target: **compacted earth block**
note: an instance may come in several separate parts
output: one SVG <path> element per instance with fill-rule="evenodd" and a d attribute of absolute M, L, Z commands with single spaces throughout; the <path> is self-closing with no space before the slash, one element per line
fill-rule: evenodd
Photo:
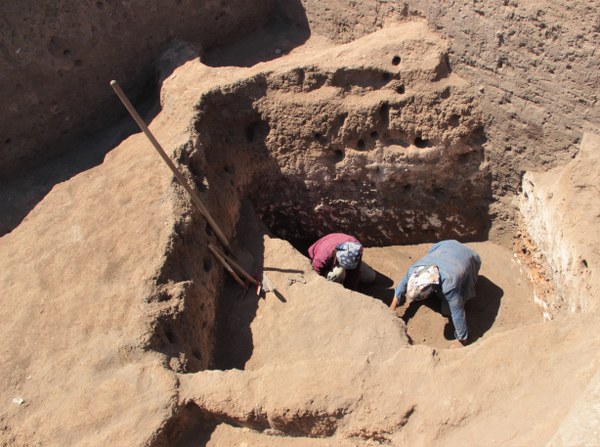
<path fill-rule="evenodd" d="M 1 5 L 0 97 L 6 106 L 0 117 L 0 319 L 0 446 L 369 446 L 378 445 L 571 446 L 596 445 L 600 423 L 599 241 L 600 124 L 597 103 L 600 7 L 593 1 L 429 1 L 333 0 L 92 2 L 77 6 L 45 1 Z M 435 298 L 389 310 L 395 288 L 407 269 L 437 241 L 456 238 L 477 252 L 482 260 L 475 297 L 465 306 L 470 336 L 468 345 L 453 349 L 454 327 Z M 377 271 L 375 282 L 352 292 L 313 271 L 306 248 L 329 232 L 351 233 L 365 245 L 363 259 Z M 188 194 L 123 107 L 108 83 L 117 80 L 195 197 Z"/>

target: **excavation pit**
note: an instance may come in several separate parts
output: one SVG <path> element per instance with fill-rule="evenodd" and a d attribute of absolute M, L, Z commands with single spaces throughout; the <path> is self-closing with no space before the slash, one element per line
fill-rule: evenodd
<path fill-rule="evenodd" d="M 226 274 L 223 287 L 214 294 L 218 307 L 215 321 L 213 362 L 206 368 L 224 373 L 224 379 L 244 371 L 251 376 L 283 366 L 358 358 L 375 363 L 403 347 L 428 349 L 432 356 L 452 346 L 455 331 L 450 318 L 442 316 L 438 300 L 400 307 L 395 314 L 388 309 L 395 286 L 411 264 L 426 253 L 431 243 L 444 239 L 459 239 L 479 253 L 483 261 L 474 299 L 467 304 L 466 313 L 473 348 L 499 336 L 543 323 L 548 305 L 539 298 L 548 280 L 547 271 L 534 260 L 536 249 L 529 246 L 515 255 L 512 244 L 491 241 L 491 229 L 505 227 L 504 240 L 518 237 L 521 223 L 502 221 L 494 192 L 497 176 L 489 162 L 489 137 L 479 100 L 482 92 L 450 69 L 446 44 L 419 22 L 385 29 L 347 44 L 312 54 L 308 65 L 302 52 L 286 55 L 275 69 L 258 70 L 224 87 L 208 90 L 196 105 L 194 150 L 187 163 L 199 182 L 218 194 L 220 218 L 236 222 L 235 243 L 252 274 L 266 277 L 271 288 L 257 299 L 252 289 L 244 290 Z M 378 272 L 375 283 L 352 293 L 315 274 L 306 255 L 307 247 L 324 234 L 340 231 L 353 234 L 366 245 L 364 260 Z M 226 419 L 227 426 L 302 437 L 329 438 L 341 429 L 348 408 L 317 410 L 296 408 L 294 415 L 280 415 L 270 422 L 265 414 Z M 215 418 L 210 433 L 224 429 Z M 371 434 L 364 439 L 389 440 L 386 436 Z M 328 381 L 323 377 L 322 392 L 328 393 Z M 208 391 L 193 400 L 204 403 Z M 192 372 L 178 364 L 182 373 Z"/>
<path fill-rule="evenodd" d="M 82 108 L 68 102 L 94 104 L 93 97 L 114 76 L 125 85 L 137 84 L 132 66 L 162 45 L 160 34 L 182 38 L 157 60 L 161 111 L 147 118 L 149 126 L 229 239 L 237 260 L 254 276 L 268 278 L 269 290 L 257 298 L 253 288 L 241 288 L 207 247 L 220 245 L 217 235 L 140 134 L 111 128 L 87 169 L 63 170 L 60 159 L 3 193 L 2 203 L 11 206 L 20 189 L 36 195 L 0 240 L 3 318 L 1 387 L 12 400 L 2 412 L 1 445 L 105 445 L 119 441 L 126 446 L 251 445 L 329 446 L 416 445 L 570 445 L 569 436 L 596 441 L 593 421 L 600 347 L 596 300 L 598 255 L 592 229 L 597 221 L 598 123 L 590 111 L 595 103 L 594 17 L 582 2 L 545 8 L 530 2 L 506 2 L 502 5 L 457 4 L 447 9 L 428 2 L 328 2 L 264 2 L 254 8 L 232 2 L 203 2 L 195 14 L 209 18 L 202 26 L 178 0 L 149 37 L 139 48 L 126 36 L 131 5 L 100 2 L 94 10 L 121 32 L 119 46 L 97 37 L 97 22 L 73 39 L 43 36 L 52 57 L 31 65 L 31 55 L 42 57 L 16 30 L 7 41 L 16 45 L 2 55 L 14 72 L 46 65 L 66 83 L 72 74 L 77 95 L 60 90 L 61 104 L 51 101 L 52 85 L 32 80 L 49 88 L 9 99 L 11 135 L 3 136 L 10 171 L 26 147 L 47 148 L 52 135 L 72 133 Z M 391 292 L 408 266 L 438 240 L 453 238 L 466 243 L 483 258 L 475 299 L 466 308 L 472 341 L 466 348 L 450 349 L 453 328 L 435 300 L 390 311 Z M 334 230 L 355 234 L 365 245 L 364 260 L 377 270 L 377 282 L 354 293 L 314 273 L 305 249 L 319 237 Z M 38 134 L 21 119 L 27 110 L 46 110 L 51 113 L 49 131 Z M 105 43 L 124 52 L 121 58 L 106 58 Z M 24 76 L 8 90 L 28 91 Z M 91 150 L 87 140 L 77 147 L 77 157 Z M 44 14 L 62 14 L 58 8 L 39 8 Z M 106 74 L 131 58 L 122 72 Z M 146 14 L 157 14 L 149 1 Z M 544 423 L 531 425 L 531 414 Z M 44 119 L 31 115 L 35 127 Z M 184 36 L 185 22 L 194 29 Z"/>
<path fill-rule="evenodd" d="M 238 234 L 248 234 L 249 227 L 256 231 L 263 227 L 269 244 L 278 248 L 265 251 L 265 244 L 254 237 L 254 245 L 244 245 L 244 251 L 257 253 L 267 278 L 277 286 L 277 290 L 268 292 L 256 300 L 253 289 L 244 292 L 230 277 L 225 282 L 224 290 L 219 294 L 220 314 L 217 328 L 215 369 L 235 369 L 255 368 L 262 362 L 270 362 L 269 357 L 279 358 L 278 350 L 287 345 L 286 351 L 301 351 L 296 356 L 313 355 L 302 351 L 300 339 L 327 331 L 312 326 L 312 322 L 306 320 L 303 324 L 285 323 L 286 331 L 278 342 L 269 341 L 268 337 L 279 331 L 271 326 L 278 326 L 289 296 L 304 288 L 308 291 L 324 287 L 325 278 L 313 279 L 313 287 L 305 286 L 311 275 L 310 262 L 303 247 L 294 248 L 285 240 L 273 237 L 260 223 L 244 226 Z M 485 337 L 542 322 L 542 309 L 533 302 L 533 287 L 526 271 L 511 250 L 488 241 L 467 243 L 469 247 L 478 252 L 484 261 L 476 289 L 477 298 L 467 303 L 466 311 L 471 343 L 478 343 Z M 357 288 L 362 300 L 374 302 L 386 307 L 391 303 L 394 288 L 412 263 L 426 254 L 431 244 L 420 244 L 365 248 L 363 260 L 377 271 L 376 282 Z M 393 314 L 403 321 L 410 344 L 429 346 L 438 349 L 450 348 L 454 338 L 454 329 L 451 319 L 442 315 L 440 299 L 433 298 L 424 302 L 403 305 Z M 342 285 L 336 285 L 330 293 L 337 293 L 342 306 L 352 307 L 356 304 L 341 289 Z M 339 330 L 340 322 L 317 320 L 319 324 L 327 324 L 332 332 Z M 402 344 L 404 340 L 390 338 L 378 342 Z M 251 212 L 245 211 L 244 222 L 252 221 Z M 352 330 L 365 331 L 363 322 Z M 376 327 L 378 322 L 374 320 L 369 323 Z M 267 346 L 256 346 L 262 342 Z M 281 251 L 286 255 L 277 255 Z M 253 360 L 255 348 L 257 352 Z"/>
<path fill-rule="evenodd" d="M 467 241 L 486 240 L 490 226 L 491 174 L 483 161 L 486 136 L 475 105 L 458 116 L 461 105 L 474 103 L 469 87 L 457 79 L 439 79 L 436 73 L 447 70 L 442 46 L 427 57 L 434 61 L 427 71 L 404 62 L 404 77 L 416 79 L 413 94 L 400 96 L 386 85 L 362 83 L 358 90 L 336 87 L 336 75 L 354 63 L 352 59 L 338 61 L 340 68 L 296 67 L 284 72 L 252 77 L 229 88 L 211 91 L 202 98 L 196 123 L 199 146 L 205 158 L 189 161 L 192 172 L 205 173 L 205 182 L 223 193 L 220 200 L 228 202 L 224 208 L 238 210 L 243 200 L 248 200 L 251 211 L 239 221 L 252 220 L 249 214 L 256 213 L 260 222 L 250 229 L 242 227 L 236 230 L 240 244 L 262 230 L 287 241 L 304 255 L 312 242 L 328 232 L 343 231 L 354 234 L 369 247 L 403 245 L 411 253 L 400 257 L 390 256 L 388 263 L 373 259 L 379 273 L 377 284 L 363 291 L 389 305 L 393 288 L 409 265 L 407 261 L 424 255 L 427 248 L 416 244 L 452 238 Z M 221 333 L 217 338 L 217 358 L 215 367 L 219 369 L 244 368 L 252 353 L 251 323 L 256 314 L 257 304 L 246 298 L 241 302 L 238 287 L 233 281 L 220 298 Z M 452 333 L 450 324 L 437 321 L 437 332 L 418 319 L 409 319 L 416 309 L 407 310 L 404 315 L 412 341 L 436 347 L 446 347 Z M 501 288 L 484 278 L 480 295 L 490 296 L 485 304 L 473 305 L 479 312 L 478 338 L 491 327 L 500 306 Z M 527 305 L 516 307 L 525 313 L 518 321 L 541 320 L 541 313 L 533 304 L 525 272 L 517 268 L 513 273 Z M 375 61 L 383 57 L 374 49 L 379 41 L 391 41 L 390 33 L 382 36 L 371 36 L 367 43 Z M 251 250 L 256 258 L 263 259 L 261 240 Z M 507 268 L 516 261 L 503 253 Z M 404 48 L 407 61 L 411 60 L 409 49 Z M 353 76 L 360 77 L 359 70 L 351 69 Z M 438 313 L 434 303 L 431 318 Z M 433 139 L 423 139 L 424 132 Z M 310 79 L 320 79 L 316 85 Z"/>
<path fill-rule="evenodd" d="M 303 255 L 312 241 L 329 232 L 343 231 L 352 233 L 368 247 L 416 244 L 444 239 L 486 240 L 490 228 L 491 172 L 484 160 L 485 130 L 472 86 L 452 73 L 448 63 L 446 44 L 422 23 L 414 23 L 383 30 L 343 46 L 324 50 L 313 55 L 307 65 L 304 57 L 287 56 L 282 68 L 254 73 L 227 86 L 207 91 L 196 105 L 194 148 L 187 164 L 202 186 L 219 193 L 219 207 L 227 221 L 238 221 L 242 201 L 246 201 L 272 235 L 288 241 Z M 389 304 L 391 287 L 402 276 L 395 271 L 393 277 L 380 275 L 380 282 L 371 293 Z M 217 361 L 217 367 L 243 367 L 247 354 L 237 359 Z M 235 314 L 236 302 L 225 298 L 220 312 L 225 316 Z M 236 230 L 240 244 L 251 232 Z M 249 316 L 244 316 L 244 331 L 248 332 Z M 397 81 L 408 87 L 399 94 Z M 221 327 L 230 327 L 231 323 L 223 320 Z"/>
<path fill-rule="evenodd" d="M 515 257 L 512 247 L 489 240 L 491 228 L 499 225 L 493 190 L 494 172 L 487 159 L 488 133 L 479 102 L 480 90 L 454 73 L 448 63 L 447 45 L 420 22 L 385 29 L 342 46 L 336 46 L 311 55 L 308 65 L 302 53 L 286 55 L 273 69 L 257 70 L 226 85 L 206 91 L 196 104 L 193 147 L 186 152 L 186 165 L 204 192 L 211 192 L 219 220 L 237 224 L 229 229 L 250 273 L 271 286 L 258 298 L 252 288 L 244 289 L 223 272 L 223 288 L 214 290 L 215 322 L 199 332 L 193 328 L 188 336 L 209 341 L 208 363 L 185 362 L 187 349 L 158 349 L 179 359 L 169 364 L 176 371 L 186 375 L 205 369 L 222 372 L 227 377 L 300 363 L 320 362 L 320 359 L 366 358 L 369 363 L 405 347 L 423 347 L 432 353 L 451 347 L 455 332 L 450 318 L 441 315 L 439 299 L 400 307 L 395 313 L 388 309 L 395 286 L 410 265 L 426 253 L 431 243 L 445 239 L 460 239 L 480 254 L 483 263 L 476 289 L 477 297 L 465 306 L 472 347 L 488 339 L 544 322 L 543 307 L 534 302 L 535 286 L 531 280 L 529 251 Z M 339 231 L 354 234 L 366 247 L 363 259 L 378 272 L 375 283 L 352 293 L 314 273 L 305 252 L 310 244 L 325 234 Z M 231 426 L 311 438 L 330 437 L 338 431 L 347 409 L 330 410 L 297 409 L 303 416 L 282 416 L 271 422 L 265 415 L 229 416 L 223 420 Z M 218 429 L 220 417 L 194 407 L 203 420 L 211 421 L 209 432 L 201 430 L 196 435 L 206 437 Z M 194 341 L 182 337 L 174 343 L 169 336 L 167 345 L 183 346 Z M 214 275 L 214 270 L 204 260 L 204 272 Z M 196 403 L 207 397 L 194 397 Z"/>

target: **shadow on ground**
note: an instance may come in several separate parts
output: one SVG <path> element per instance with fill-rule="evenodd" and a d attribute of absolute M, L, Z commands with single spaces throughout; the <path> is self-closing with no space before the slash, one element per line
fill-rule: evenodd
<path fill-rule="evenodd" d="M 358 291 L 364 294 L 380 300 L 387 306 L 391 304 L 394 294 L 394 281 L 389 277 L 377 271 L 376 272 L 376 278 L 374 282 L 369 284 L 360 284 Z"/>
<path fill-rule="evenodd" d="M 23 220 L 51 190 L 54 186 L 96 166 L 102 164 L 106 155 L 123 141 L 131 135 L 140 131 L 131 117 L 123 115 L 123 119 L 115 125 L 97 132 L 73 147 L 70 151 L 23 175 L 18 176 L 0 187 L 0 213 L 3 217 L 0 221 L 0 237 L 14 230 Z M 145 121 L 149 122 L 156 116 L 160 109 L 158 98 L 158 91 L 143 102 L 135 105 Z M 114 112 L 120 114 L 124 113 L 124 109 L 123 108 Z"/>
<path fill-rule="evenodd" d="M 480 275 L 477 282 L 476 289 L 476 298 L 468 302 L 466 306 L 466 314 L 470 335 L 470 342 L 472 343 L 482 337 L 487 331 L 491 329 L 497 317 L 504 291 L 485 276 Z M 454 337 L 452 328 L 452 339 Z"/>
<path fill-rule="evenodd" d="M 260 62 L 264 62 L 279 58 L 287 54 L 295 48 L 305 43 L 310 36 L 310 29 L 304 8 L 299 1 L 289 1 L 280 5 L 280 10 L 260 29 L 230 44 L 207 51 L 201 58 L 203 63 L 212 67 L 230 66 L 245 67 L 250 67 Z"/>

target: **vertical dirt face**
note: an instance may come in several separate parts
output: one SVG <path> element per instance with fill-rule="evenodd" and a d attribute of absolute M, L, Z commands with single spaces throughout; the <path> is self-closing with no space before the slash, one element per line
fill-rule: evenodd
<path fill-rule="evenodd" d="M 205 95 L 199 105 L 197 129 L 207 164 L 216 168 L 219 187 L 228 197 L 235 192 L 248 195 L 262 219 L 275 234 L 301 246 L 326 232 L 353 228 L 363 242 L 371 245 L 413 243 L 444 238 L 484 239 L 490 226 L 491 177 L 483 158 L 483 147 L 486 137 L 478 106 L 478 97 L 468 83 L 451 73 L 444 43 L 419 25 L 410 31 L 389 29 L 314 57 L 310 65 L 300 64 L 290 69 L 256 75 L 235 85 Z M 407 37 L 410 32 L 418 33 L 418 37 Z"/>
<path fill-rule="evenodd" d="M 523 251 L 533 263 L 533 272 L 542 279 L 537 298 L 543 307 L 546 318 L 551 319 L 561 314 L 581 312 L 593 312 L 598 310 L 598 301 L 594 296 L 600 282 L 594 265 L 597 251 L 594 241 L 595 237 L 589 234 L 589 228 L 600 220 L 600 211 L 596 198 L 598 194 L 598 180 L 600 172 L 600 137 L 596 134 L 584 134 L 579 154 L 564 166 L 544 173 L 532 172 L 526 174 L 523 181 L 523 193 L 520 203 L 520 209 L 523 216 L 523 231 L 532 243 L 523 245 Z"/>
<path fill-rule="evenodd" d="M 308 21 L 314 33 L 326 35 L 337 42 L 349 42 L 393 21 L 424 17 L 435 31 L 450 41 L 449 58 L 456 73 L 476 83 L 483 99 L 480 104 L 486 123 L 487 142 L 484 153 L 492 166 L 492 190 L 495 201 L 491 208 L 494 219 L 491 236 L 509 243 L 516 229 L 516 212 L 508 197 L 519 193 L 522 175 L 529 170 L 543 171 L 569 160 L 577 151 L 583 132 L 594 132 L 600 125 L 598 113 L 593 113 L 598 103 L 597 87 L 600 83 L 600 72 L 597 68 L 596 49 L 600 43 L 600 29 L 597 3 L 579 0 L 564 4 L 548 1 L 519 1 L 507 0 L 492 2 L 461 0 L 449 4 L 435 0 L 409 0 L 401 2 L 387 2 L 334 0 L 325 3 L 318 0 L 304 0 Z"/>
<path fill-rule="evenodd" d="M 0 178 L 14 177 L 14 170 L 28 171 L 28 166 L 37 165 L 62 153 L 77 140 L 115 121 L 114 112 L 120 110 L 108 83 L 112 79 L 118 79 L 134 100 L 141 100 L 156 88 L 155 60 L 173 40 L 193 41 L 203 50 L 234 39 L 259 27 L 275 13 L 275 0 L 249 2 L 245 1 L 198 0 L 140 1 L 118 2 L 102 0 L 79 3 L 28 0 L 19 3 L 3 2 L 0 6 L 0 39 L 2 46 L 0 53 L 0 101 L 8 106 L 9 113 L 4 113 L 0 119 L 1 138 L 0 143 Z"/>

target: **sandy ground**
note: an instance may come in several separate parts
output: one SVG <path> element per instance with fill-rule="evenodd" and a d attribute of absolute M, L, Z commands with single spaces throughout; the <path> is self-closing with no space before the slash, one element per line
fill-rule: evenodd
<path fill-rule="evenodd" d="M 258 298 L 236 285 L 206 251 L 206 241 L 214 241 L 203 220 L 191 220 L 188 202 L 139 133 L 110 148 L 102 147 L 91 160 L 43 180 L 34 193 L 0 201 L 12 214 L 2 227 L 0 272 L 2 325 L 0 442 L 2 446 L 57 445 L 134 445 L 158 447 L 169 445 L 353 445 L 543 445 L 549 441 L 598 370 L 600 346 L 597 316 L 582 314 L 547 322 L 534 302 L 532 286 L 512 251 L 490 241 L 469 244 L 483 258 L 476 298 L 466 308 L 474 342 L 465 348 L 449 349 L 452 328 L 435 301 L 400 308 L 395 315 L 388 307 L 393 289 L 409 265 L 424 254 L 430 244 L 366 248 L 365 261 L 378 271 L 377 283 L 354 293 L 313 273 L 307 257 L 285 241 L 269 236 L 246 209 L 237 232 L 237 254 L 253 274 L 266 273 L 277 288 Z M 186 148 L 194 148 L 190 136 L 197 97 L 221 82 L 236 83 L 253 74 L 247 67 L 212 68 L 196 63 L 178 70 L 151 127 L 174 155 L 185 161 Z M 230 194 L 211 195 L 211 206 L 223 216 L 233 216 Z M 7 189 L 8 196 L 18 195 L 19 188 L 37 183 L 32 178 Z M 315 39 L 295 53 L 306 58 Z M 220 310 L 214 337 L 210 313 Z M 215 343 L 215 365 L 204 358 Z M 225 64 L 236 53 L 221 53 Z"/>
<path fill-rule="evenodd" d="M 482 259 L 482 266 L 476 289 L 477 298 L 467 303 L 466 310 L 471 342 L 475 343 L 494 334 L 542 322 L 542 309 L 534 303 L 533 290 L 525 270 L 512 251 L 488 241 L 466 244 L 478 253 Z M 395 287 L 411 264 L 426 254 L 431 244 L 420 244 L 408 246 L 366 247 L 363 260 L 377 271 L 375 283 L 360 286 L 359 292 L 388 307 L 391 302 Z M 256 303 L 245 297 L 253 295 L 249 291 L 244 295 L 231 283 L 232 290 L 226 289 L 222 299 L 225 304 L 225 318 L 221 326 L 224 332 L 221 336 L 229 340 L 233 337 L 237 342 L 228 344 L 219 364 L 224 368 L 231 367 L 244 368 L 244 363 L 251 355 L 251 334 L 245 328 L 256 316 Z M 439 300 L 433 299 L 421 303 L 405 304 L 396 310 L 396 314 L 406 325 L 406 331 L 412 344 L 429 346 L 435 348 L 449 348 L 454 337 L 451 319 L 441 315 Z M 259 224 L 250 224 L 251 228 L 242 228 L 237 232 L 247 235 L 259 233 Z M 285 283 L 296 282 L 298 272 L 290 271 Z M 260 318 L 278 318 L 267 314 Z M 307 253 L 302 253 L 308 260 Z"/>

